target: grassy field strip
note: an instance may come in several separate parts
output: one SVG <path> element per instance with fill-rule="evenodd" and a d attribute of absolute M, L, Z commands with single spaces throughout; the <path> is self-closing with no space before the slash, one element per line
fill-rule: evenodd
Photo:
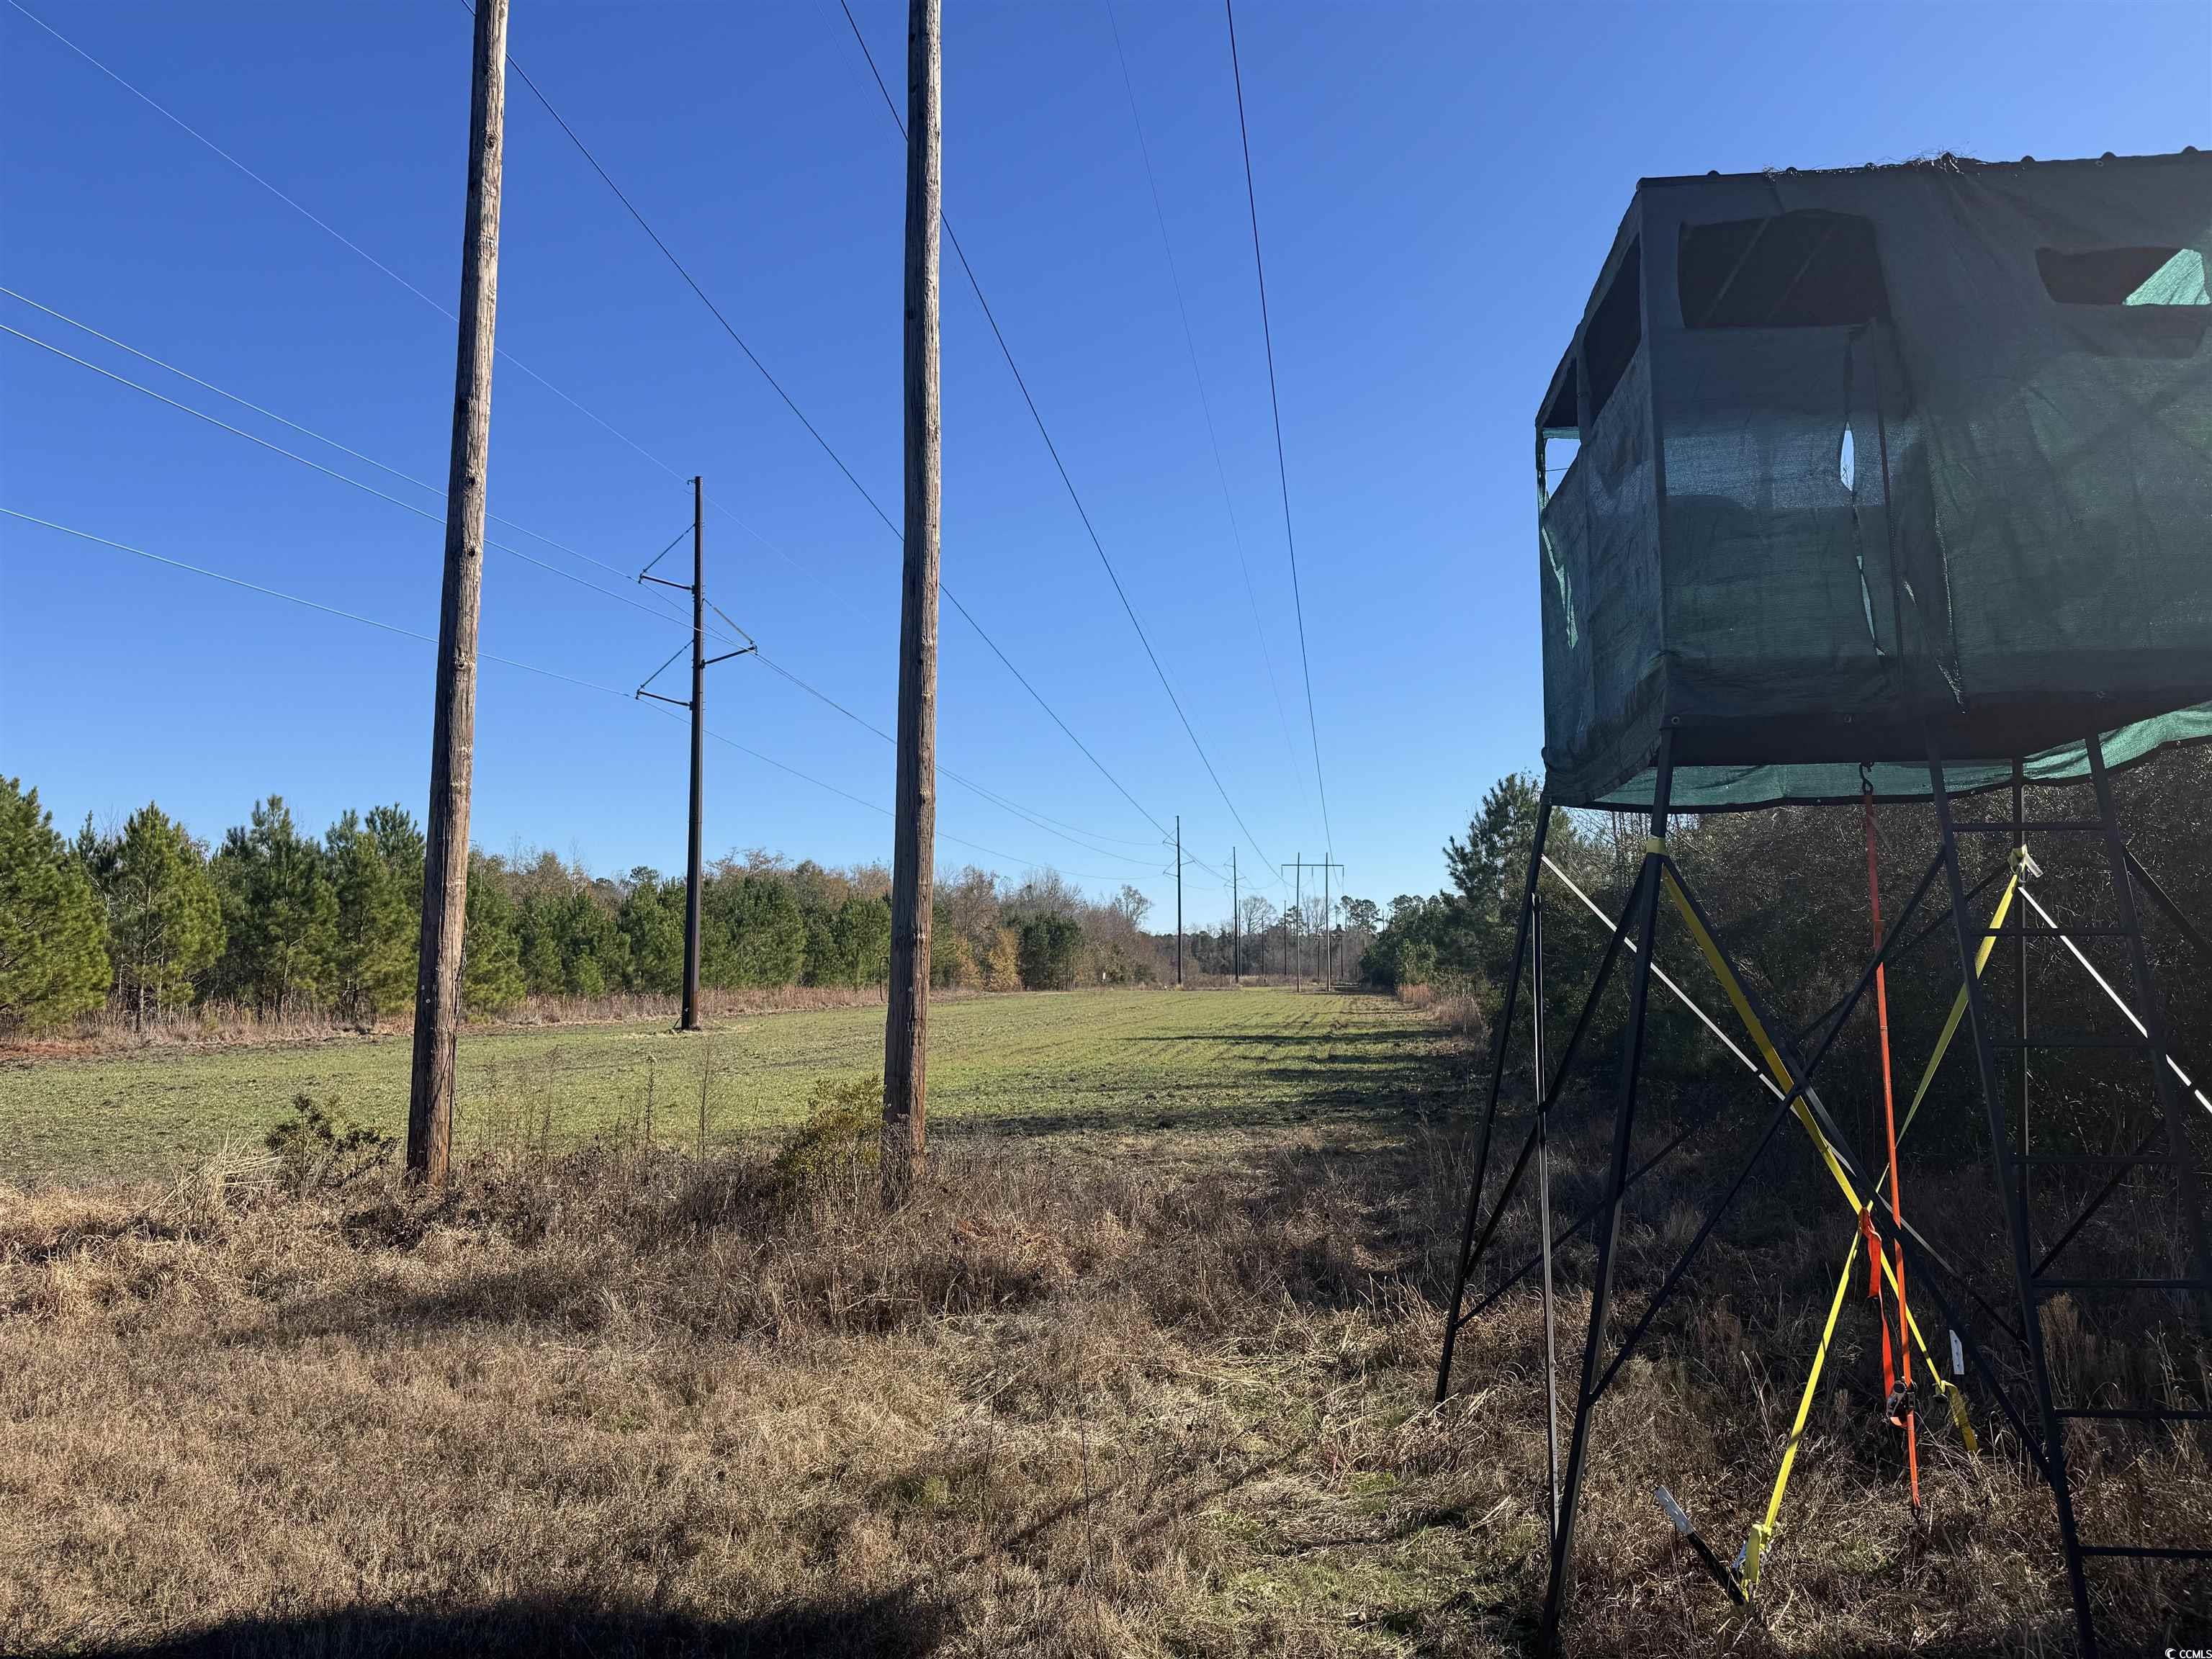
<path fill-rule="evenodd" d="M 1408 1066 L 1419 1022 L 1382 999 L 1265 988 L 1210 993 L 1108 992 L 969 999 L 940 1004 L 931 1012 L 931 1105 L 947 1127 L 1058 1133 L 1218 1127 L 1292 1120 L 1348 1091 L 1388 1082 L 1388 1065 Z M 678 1036 L 659 1023 L 491 1030 L 464 1036 L 457 1133 L 464 1145 L 484 1146 L 549 1129 L 557 1142 L 637 1122 L 651 1094 L 656 1139 L 687 1146 L 696 1135 L 703 1073 L 710 1139 L 774 1133 L 798 1120 L 814 1079 L 879 1072 L 883 1012 L 865 1006 L 738 1016 L 703 1039 Z M 300 1091 L 332 1101 L 355 1120 L 396 1132 L 404 1121 L 410 1047 L 404 1036 L 346 1037 L 293 1047 L 165 1048 L 0 1066 L 0 1176 L 15 1179 L 164 1175 L 232 1142 L 254 1144 Z"/>

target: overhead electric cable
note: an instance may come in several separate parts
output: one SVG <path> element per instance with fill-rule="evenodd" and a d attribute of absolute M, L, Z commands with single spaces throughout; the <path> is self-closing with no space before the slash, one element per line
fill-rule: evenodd
<path fill-rule="evenodd" d="M 335 240 L 386 276 L 398 284 L 449 321 L 454 320 L 455 313 L 401 275 L 392 267 L 369 252 L 363 247 L 258 173 L 210 138 L 179 116 L 100 60 L 21 3 L 21 0 L 8 0 L 11 6 L 39 27 L 147 106 L 271 195 L 275 197 Z M 1124 798 L 1164 836 L 1167 834 L 1165 828 L 1155 816 L 1145 809 L 1136 799 L 1103 764 L 1089 747 L 1076 738 L 1073 731 L 1030 682 L 1014 665 L 980 623 L 949 588 L 940 582 L 939 591 L 971 629 L 975 632 L 1026 692 L 1071 740 L 1091 763 Z M 672 477 L 683 478 L 685 475 L 645 447 L 572 395 L 551 381 L 528 364 L 521 361 L 505 347 L 498 347 L 497 351 L 499 356 L 510 363 L 605 430 L 641 457 Z M 739 515 L 732 511 L 718 500 L 710 495 L 706 498 L 708 506 L 723 514 L 741 529 L 794 568 L 817 582 L 821 580 L 811 568 L 802 563 L 773 541 L 763 535 Z M 559 120 L 559 116 L 529 78 L 520 69 L 520 65 L 514 67 L 532 92 Z M 860 492 L 880 518 L 884 517 L 881 508 L 863 488 Z M 840 459 L 838 463 L 841 470 L 849 471 Z M 501 550 L 512 553 L 515 550 L 501 546 Z M 897 535 L 896 526 L 892 526 L 893 534 Z M 515 554 L 527 560 L 529 556 Z M 566 131 L 567 125 L 564 120 L 562 124 Z M 593 164 L 596 169 L 598 165 L 594 158 Z M 838 459 L 832 452 L 832 459 Z M 250 438 L 251 434 L 240 434 Z M 344 475 L 332 474 L 342 478 Z M 777 388 L 781 395 L 781 390 L 780 385 Z M 265 441 L 255 438 L 256 442 Z M 179 408 L 189 408 L 179 404 Z M 304 462 L 307 465 L 315 465 L 311 462 Z M 855 487 L 860 488 L 856 478 Z M 629 205 L 625 198 L 625 206 Z M 687 283 L 690 276 L 685 272 Z M 326 443 L 333 441 L 321 440 Z M 568 573 L 556 572 L 564 575 Z M 657 235 L 654 239 L 659 243 Z M 343 480 L 349 483 L 356 481 Z M 611 186 L 611 178 L 608 181 Z"/>
<path fill-rule="evenodd" d="M 436 636 L 163 555 L 1 505 L 0 514 L 233 586 L 349 621 L 381 631 L 435 646 Z M 755 759 L 887 817 L 890 811 L 710 729 L 707 734 Z M 634 702 L 634 694 L 613 686 L 491 653 L 479 652 L 479 659 Z M 940 835 L 940 838 L 1031 869 L 1056 867 L 949 835 Z M 1059 873 L 1083 879 L 1110 881 L 1120 878 L 1097 872 L 1063 871 Z"/>
<path fill-rule="evenodd" d="M 445 499 L 447 491 L 118 338 L 3 284 L 0 292 L 135 357 L 153 365 L 439 498 Z M 583 562 L 617 575 L 629 577 L 632 572 L 597 558 L 504 516 L 487 514 L 489 519 Z M 678 541 L 692 533 L 689 525 L 677 537 Z M 671 606 L 667 614 L 680 620 L 680 613 Z"/>
<path fill-rule="evenodd" d="M 330 438 L 302 424 L 275 412 L 190 373 L 178 368 L 159 358 L 132 347 L 103 332 L 3 286 L 0 286 L 0 291 L 17 299 L 41 312 L 78 328 L 88 333 L 136 356 L 168 370 L 193 383 L 315 440 L 426 491 L 443 498 L 445 492 L 435 488 L 365 453 Z M 245 437 L 250 441 L 327 474 L 339 480 L 365 489 L 382 499 L 432 521 L 436 521 L 435 516 L 399 499 L 373 489 L 334 471 L 279 447 L 269 444 L 253 434 L 219 421 L 164 395 L 61 350 L 42 341 L 0 324 L 0 328 L 33 343 L 39 344 L 75 363 L 88 368 L 107 378 L 113 380 L 188 413 L 191 413 L 231 434 Z M 1087 842 L 1064 833 L 1064 830 L 1054 830 L 1051 823 L 1008 799 L 977 784 L 947 771 L 946 775 L 963 786 L 1000 805 L 1010 812 L 1078 845 L 1104 856 L 1123 858 L 1127 856 L 1092 846 Z M 815 688 L 799 679 L 779 665 L 772 665 L 777 672 L 854 720 L 860 720 L 859 717 Z M 749 646 L 754 643 L 751 635 L 719 606 L 708 601 L 709 607 Z M 692 533 L 692 526 L 687 525 L 646 565 L 648 569 Z M 499 520 L 565 551 L 575 551 L 561 544 L 507 520 Z M 564 576 L 568 574 L 495 542 L 487 542 L 488 545 L 496 547 L 504 551 L 514 552 L 515 556 Z M 646 608 L 627 595 L 597 587 L 595 584 L 583 583 L 593 590 L 641 609 Z M 601 568 L 623 574 L 618 568 L 579 553 L 578 556 Z M 670 622 L 687 621 L 671 605 L 663 613 Z M 726 640 L 730 636 L 720 635 L 720 630 L 709 630 Z M 878 728 L 869 726 L 870 730 L 880 732 Z M 677 654 L 680 654 L 683 647 L 679 647 Z M 568 580 L 579 580 L 569 575 Z"/>
<path fill-rule="evenodd" d="M 1249 136 L 1233 21 L 1233 0 L 1224 0 L 1229 34 L 1263 331 L 1287 545 L 1316 781 L 1327 839 L 1333 856 L 1333 833 L 1330 830 L 1315 713 L 1310 661 L 1303 619 L 1302 593 L 1297 568 L 1273 356 L 1251 163 Z"/>
<path fill-rule="evenodd" d="M 894 537 L 902 541 L 902 533 L 897 525 L 872 495 L 860 480 L 854 472 L 779 380 L 769 369 L 763 362 L 738 331 L 729 319 L 673 252 L 666 242 L 646 218 L 632 199 L 621 188 L 572 126 L 552 104 L 548 97 L 529 76 L 526 70 L 509 54 L 507 62 L 539 103 L 554 119 L 572 143 L 615 196 L 632 218 L 647 234 L 667 261 L 713 316 L 716 321 L 729 336 L 768 383 L 780 398 L 799 421 L 809 434 L 852 485 Z M 1031 698 L 1069 738 L 1091 763 L 1139 813 L 1147 819 L 1164 837 L 1169 835 L 1166 828 L 1158 817 L 1142 805 L 1125 786 L 1109 770 L 1091 749 L 1078 738 L 1066 722 L 1042 696 L 1027 678 L 1018 670 L 1005 653 L 966 607 L 941 580 L 939 585 L 940 593 L 983 641 Z M 461 4 L 473 15 L 473 9 L 469 4 L 469 0 L 461 0 Z M 1148 653 L 1152 651 L 1148 640 L 1145 644 Z M 1158 659 L 1154 658 L 1154 665 L 1157 671 L 1158 667 Z M 1210 774 L 1212 768 L 1209 760 L 1206 764 Z M 1099 554 L 1103 561 L 1104 556 L 1102 547 Z M 1194 745 L 1196 742 L 1194 732 L 1192 734 Z M 1200 752 L 1201 760 L 1206 759 L 1201 748 Z M 1012 361 L 1009 354 L 1008 362 L 1011 368 Z M 1040 417 L 1039 424 L 1041 432 L 1043 427 Z M 1225 802 L 1228 799 L 1224 790 L 1223 796 Z M 893 110 L 894 118 L 897 118 L 896 108 Z M 1081 512 L 1081 504 L 1079 498 L 1077 504 Z M 1177 703 L 1177 713 L 1181 714 L 1181 706 Z M 1185 722 L 1186 729 L 1189 730 L 1187 717 Z M 1170 687 L 1170 694 L 1172 700 L 1174 695 Z M 977 291 L 979 301 L 981 294 L 978 288 Z M 1096 545 L 1097 538 L 1094 532 L 1093 541 Z M 1130 618 L 1135 622 L 1133 611 Z M 1218 781 L 1216 777 L 1216 787 L 1219 787 Z M 957 242 L 955 237 L 956 252 L 957 250 Z M 1125 609 L 1127 602 L 1125 595 L 1124 600 Z M 1232 803 L 1231 811 L 1234 813 L 1235 810 Z M 970 276 L 971 284 L 974 280 L 971 271 Z M 1110 562 L 1108 570 L 1112 574 Z M 1164 672 L 1162 678 L 1164 685 L 1165 682 Z M 1119 584 L 1117 577 L 1115 582 L 1118 590 Z M 1051 441 L 1047 434 L 1048 445 Z M 1139 632 L 1141 639 L 1142 631 L 1140 627 Z M 10 3 L 15 3 L 17 0 L 10 0 Z M 1257 842 L 1254 842 L 1254 846 L 1257 850 Z M 1063 468 L 1063 479 L 1066 476 Z M 863 41 L 864 54 L 866 49 Z M 1072 483 L 1069 487 L 1073 495 Z M 950 235 L 949 224 L 946 228 Z M 1004 349 L 1003 338 L 1000 345 Z M 992 325 L 996 328 L 995 320 Z"/>
<path fill-rule="evenodd" d="M 1103 2 L 1115 45 L 1152 204 L 1207 433 L 1238 565 L 1278 719 L 1279 729 L 1291 770 L 1304 776 L 1295 762 L 1285 710 L 1238 523 L 1185 298 L 1164 213 L 1164 204 L 1112 0 Z"/>
<path fill-rule="evenodd" d="M 2 322 L 1 331 L 221 429 L 433 523 L 444 525 L 445 518 L 228 422 Z M 483 544 L 661 621 L 674 620 L 670 612 L 612 589 L 609 589 L 502 543 L 486 538 Z"/>
<path fill-rule="evenodd" d="M 458 321 L 455 313 L 174 112 L 21 3 L 21 0 L 7 0 L 13 9 L 92 66 L 376 270 L 395 282 L 450 322 Z M 688 476 L 655 454 L 502 346 L 495 346 L 497 356 L 548 390 L 669 477 L 688 482 Z M 816 574 L 729 508 L 709 495 L 707 502 L 809 579 L 819 580 Z"/>
<path fill-rule="evenodd" d="M 1065 465 L 948 216 L 939 215 L 941 224 L 1056 470 L 1125 612 L 1209 778 L 1248 842 L 1261 855 L 1264 868 L 1273 866 L 1227 792 L 1165 672 Z M 902 140 L 906 136 L 906 123 L 878 67 L 847 0 L 837 0 L 856 43 L 860 47 Z"/>
<path fill-rule="evenodd" d="M 939 763 L 936 769 L 939 775 L 1055 836 L 1094 854 L 1148 867 L 1152 861 L 1093 845 L 1000 795 Z M 757 650 L 752 654 L 761 665 L 867 732 L 896 746 L 896 738 L 772 659 Z"/>
<path fill-rule="evenodd" d="M 157 563 L 403 636 L 435 645 L 436 635 L 423 633 L 168 556 L 0 505 L 1 514 L 102 545 Z M 578 686 L 623 697 L 629 696 L 618 688 L 489 653 L 479 652 L 481 659 Z"/>

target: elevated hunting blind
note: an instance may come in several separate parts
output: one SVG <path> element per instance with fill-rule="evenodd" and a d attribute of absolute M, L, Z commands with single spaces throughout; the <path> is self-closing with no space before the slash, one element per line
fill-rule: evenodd
<path fill-rule="evenodd" d="M 1896 1426 L 1917 1520 L 1920 1424 L 1974 1448 L 1966 1386 L 2008 1424 L 2050 1486 L 2081 1652 L 2094 1658 L 2095 1567 L 2111 1560 L 2197 1575 L 2188 1607 L 2212 1611 L 2212 1536 L 2133 1507 L 2109 1477 L 2133 1455 L 2117 1439 L 2212 1424 L 2212 1231 L 2200 1173 L 2212 1136 L 2203 1031 L 2170 1035 L 2141 918 L 2160 917 L 2162 960 L 2212 949 L 2121 834 L 2109 773 L 2164 744 L 2212 733 L 2212 160 L 2192 150 L 2172 156 L 1990 164 L 1951 157 L 1858 170 L 1648 179 L 1640 184 L 1537 418 L 1546 763 L 1438 1370 L 1443 1400 L 1462 1328 L 1540 1266 L 1552 1557 L 1538 1648 L 1557 1643 L 1594 1411 L 1793 1115 L 1844 1202 L 1828 1223 L 1848 1249 L 1826 1328 L 1832 1334 L 1863 1242 L 1894 1302 L 1894 1328 L 1882 1304 L 1883 1417 Z M 1668 847 L 1670 815 L 1789 802 L 1860 805 L 1873 957 L 1844 999 L 1794 1031 L 1734 956 Z M 1617 1249 L 1632 1188 L 1722 1111 L 1701 1095 L 1686 1127 L 1631 1170 L 1650 989 L 1656 981 L 1753 1074 L 1771 1114 L 1683 1251 L 1617 1344 L 1608 1335 Z M 1629 982 L 1608 1100 L 1611 1152 L 1602 1198 L 1554 1229 L 1547 1128 L 1615 972 Z M 1969 1055 L 1982 1112 L 1954 1130 L 1982 1144 L 1990 1184 L 1908 1222 L 1898 1147 L 1954 1053 Z M 1559 807 L 1630 807 L 1649 821 L 1641 862 L 1615 920 L 1545 854 Z M 1906 1106 L 1893 1091 L 1886 972 L 1940 933 L 1955 951 L 1955 996 Z M 1612 932 L 1564 1044 L 1543 1024 L 1546 873 Z M 1715 1553 L 1663 1487 L 1660 1504 L 1735 1602 L 1753 1603 L 1830 1343 L 1820 1337 L 1768 1505 L 1732 1564 Z M 2133 1398 L 2055 1372 L 2045 1352 L 2044 1310 L 2063 1294 L 2090 1342 L 2139 1352 L 2131 1376 L 2168 1380 Z M 1822 1101 L 1815 1073 L 1863 1005 L 1873 1013 L 1881 1054 L 1880 1099 L 1840 1118 Z M 1937 848 L 1902 906 L 1883 905 L 1877 800 L 1925 800 Z M 1555 1350 L 1554 1261 L 1586 1225 L 1595 1255 L 1578 1375 Z M 1534 1087 L 1525 1136 L 1494 1195 L 1486 1188 L 1510 1049 L 1525 1024 Z M 2049 1030 L 2031 983 L 2072 961 L 2102 994 L 2105 1030 Z M 1741 1045 L 1656 963 L 1662 908 L 1735 1015 Z M 1524 1179 L 1538 1198 L 1538 1252 L 1486 1286 L 1476 1273 Z M 2030 785 L 2080 781 L 2094 806 L 2029 819 Z M 1956 817 L 1956 796 L 2009 784 L 2009 816 Z M 2069 921 L 2058 878 L 2069 847 L 2088 891 Z M 1845 1120 L 1881 1126 L 1871 1158 L 1853 1146 Z M 2094 1434 L 2078 1486 L 2068 1461 Z M 1924 901 L 1949 915 L 1914 931 Z"/>
<path fill-rule="evenodd" d="M 1876 781 L 1881 795 L 1924 794 L 1929 728 L 1954 760 L 2040 757 L 2032 777 L 2079 772 L 2083 733 L 2104 731 L 2114 764 L 2163 739 L 2209 732 L 2212 676 L 2212 155 L 1986 164 L 1953 158 L 1856 170 L 1646 179 L 1639 185 L 1539 417 L 1537 440 L 1547 771 L 1559 804 L 1646 804 L 1659 732 L 1674 732 L 1674 801 L 1691 809 L 1856 796 L 1857 763 L 1916 763 Z M 1563 474 L 1549 465 L 1560 439 L 1579 441 Z"/>

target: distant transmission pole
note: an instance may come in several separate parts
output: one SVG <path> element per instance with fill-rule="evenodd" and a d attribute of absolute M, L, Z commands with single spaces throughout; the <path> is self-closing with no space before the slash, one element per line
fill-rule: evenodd
<path fill-rule="evenodd" d="M 750 641 L 741 648 L 711 658 L 705 656 L 703 561 L 703 485 L 702 477 L 693 477 L 694 517 L 691 530 L 694 559 L 693 579 L 688 586 L 652 575 L 650 564 L 638 579 L 688 592 L 692 599 L 691 695 L 687 703 L 639 687 L 636 695 L 687 708 L 690 714 L 690 763 L 684 979 L 680 1029 L 690 1032 L 701 1029 L 700 997 L 703 833 L 703 692 L 705 667 L 756 649 Z"/>
<path fill-rule="evenodd" d="M 1303 871 L 1307 868 L 1317 868 L 1322 871 L 1324 878 L 1324 908 L 1322 938 L 1322 960 L 1317 969 L 1317 979 L 1330 973 L 1329 900 L 1331 871 L 1343 867 L 1328 860 L 1314 862 L 1304 861 L 1301 854 L 1293 865 L 1279 866 L 1294 870 L 1294 909 L 1298 910 L 1300 921 L 1300 952 L 1298 961 L 1298 987 L 1302 991 L 1304 981 L 1304 943 L 1307 930 L 1303 908 Z M 1285 917 L 1285 944 L 1287 945 L 1287 912 Z"/>
<path fill-rule="evenodd" d="M 1232 870 L 1232 981 L 1241 988 L 1241 916 L 1238 896 L 1237 850 L 1232 844 L 1231 860 Z"/>
<path fill-rule="evenodd" d="M 1180 839 L 1180 818 L 1178 814 L 1176 819 L 1176 984 L 1179 988 L 1183 985 L 1182 854 Z"/>
<path fill-rule="evenodd" d="M 902 1197 L 917 1170 L 926 1146 L 926 1057 L 934 822 L 934 731 L 941 487 L 941 416 L 939 403 L 939 226 L 941 192 L 941 0 L 909 0 L 908 115 L 904 286 L 904 550 L 900 647 L 891 953 L 884 1071 L 882 1182 L 887 1199 Z"/>
<path fill-rule="evenodd" d="M 442 1186 L 447 1176 L 462 1000 L 478 629 L 495 318 L 508 0 L 478 0 L 475 9 L 468 168 L 448 492 L 406 1156 L 410 1175 Z"/>

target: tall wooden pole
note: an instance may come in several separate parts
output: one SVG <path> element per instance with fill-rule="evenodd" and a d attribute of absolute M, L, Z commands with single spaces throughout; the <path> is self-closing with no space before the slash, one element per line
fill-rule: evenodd
<path fill-rule="evenodd" d="M 1232 982 L 1241 987 L 1241 917 L 1237 863 L 1237 848 L 1232 845 Z"/>
<path fill-rule="evenodd" d="M 484 532 L 503 144 L 504 84 L 509 0 L 476 0 L 468 169 L 446 535 L 406 1159 L 410 1175 L 442 1185 L 448 1170 L 459 1030 L 461 1021 L 481 572 Z"/>
<path fill-rule="evenodd" d="M 694 477 L 694 568 L 691 594 L 693 607 L 690 764 L 684 975 L 681 1029 L 690 1032 L 700 1030 L 701 921 L 702 890 L 704 621 L 702 478 Z"/>
<path fill-rule="evenodd" d="M 1180 989 L 1183 983 L 1182 856 L 1180 838 L 1180 818 L 1178 814 L 1176 819 L 1176 983 Z"/>
<path fill-rule="evenodd" d="M 1323 864 L 1324 886 L 1322 954 L 1322 981 L 1331 988 L 1334 984 L 1334 930 L 1330 893 L 1331 868 L 1326 853 Z"/>
<path fill-rule="evenodd" d="M 941 190 L 941 0 L 909 0 L 908 150 L 904 287 L 904 548 L 900 650 L 890 975 L 885 1036 L 882 1176 L 886 1199 L 902 1197 L 917 1170 L 926 1146 L 926 1054 L 934 825 L 934 738 L 941 486 L 941 418 L 939 404 L 939 227 Z"/>

